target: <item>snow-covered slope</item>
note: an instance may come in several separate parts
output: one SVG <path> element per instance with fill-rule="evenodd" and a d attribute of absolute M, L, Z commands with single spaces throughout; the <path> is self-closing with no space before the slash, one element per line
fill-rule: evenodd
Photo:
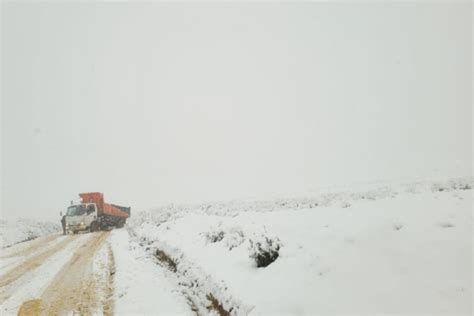
<path fill-rule="evenodd" d="M 54 223 L 50 222 L 33 220 L 29 219 L 19 219 L 15 221 L 0 220 L 0 248 L 7 247 L 15 244 L 21 242 L 34 239 L 38 237 L 51 234 L 60 231 L 61 227 L 58 223 Z"/>
<path fill-rule="evenodd" d="M 295 198 L 261 202 L 256 201 L 220 203 L 194 206 L 167 206 L 140 215 L 129 222 L 128 228 L 132 236 L 150 253 L 155 254 L 158 262 L 169 269 L 169 277 L 187 298 L 193 307 L 204 312 L 214 305 L 214 309 L 222 308 L 234 314 L 274 315 L 279 314 L 378 314 L 382 313 L 419 314 L 470 315 L 472 311 L 472 224 L 473 178 L 466 178 L 434 183 L 419 183 L 371 189 L 367 191 L 327 193 L 307 198 Z"/>

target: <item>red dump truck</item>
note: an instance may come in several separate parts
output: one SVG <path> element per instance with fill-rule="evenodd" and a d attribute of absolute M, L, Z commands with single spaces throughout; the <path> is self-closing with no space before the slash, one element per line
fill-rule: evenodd
<path fill-rule="evenodd" d="M 108 229 L 112 227 L 120 228 L 124 226 L 126 219 L 130 216 L 131 208 L 107 203 L 104 202 L 104 195 L 99 192 L 91 192 L 87 193 L 80 193 L 81 202 L 79 204 L 68 206 L 65 216 L 65 226 L 66 232 L 76 233 L 80 231 L 96 231 Z"/>

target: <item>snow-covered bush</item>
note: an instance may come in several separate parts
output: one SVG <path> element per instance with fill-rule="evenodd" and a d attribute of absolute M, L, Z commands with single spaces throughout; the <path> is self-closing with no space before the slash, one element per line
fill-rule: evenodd
<path fill-rule="evenodd" d="M 211 230 L 210 232 L 203 233 L 205 239 L 207 244 L 212 243 L 222 242 L 229 251 L 241 245 L 245 240 L 244 234 L 241 228 L 237 227 L 223 228 L 220 225 L 219 228 Z"/>
<path fill-rule="evenodd" d="M 394 223 L 393 225 L 393 229 L 397 231 L 401 230 L 404 226 L 402 223 Z"/>
<path fill-rule="evenodd" d="M 279 252 L 281 245 L 280 240 L 276 237 L 270 238 L 262 235 L 262 236 L 253 239 L 249 239 L 250 245 L 250 258 L 254 259 L 258 267 L 265 267 L 274 262 L 279 256 Z"/>
<path fill-rule="evenodd" d="M 226 247 L 230 250 L 231 250 L 241 245 L 245 240 L 244 234 L 242 230 L 243 229 L 241 229 L 237 227 L 233 227 L 229 229 L 224 238 L 223 241 Z"/>
<path fill-rule="evenodd" d="M 448 221 L 443 221 L 445 222 L 441 222 L 437 225 L 443 228 L 451 228 L 455 226 L 454 224 Z"/>
<path fill-rule="evenodd" d="M 449 192 L 455 190 L 471 190 L 473 186 L 473 179 L 471 178 L 463 178 L 461 179 L 452 179 L 448 181 L 441 182 L 437 182 L 432 184 L 431 189 L 434 193 L 436 191 L 441 192 L 445 191 Z"/>
<path fill-rule="evenodd" d="M 207 243 L 214 243 L 222 241 L 225 235 L 225 232 L 221 230 L 217 231 L 208 232 L 205 234 L 205 238 Z"/>

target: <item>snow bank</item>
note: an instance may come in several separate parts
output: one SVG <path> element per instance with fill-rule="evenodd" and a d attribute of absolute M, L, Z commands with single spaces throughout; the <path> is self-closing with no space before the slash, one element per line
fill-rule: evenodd
<path fill-rule="evenodd" d="M 19 219 L 15 221 L 0 220 L 0 248 L 8 247 L 17 243 L 34 239 L 41 236 L 47 235 L 61 231 L 61 227 L 59 223 L 40 221 L 28 219 Z"/>
<path fill-rule="evenodd" d="M 137 243 L 128 241 L 130 238 L 125 230 L 112 230 L 109 242 L 113 250 L 113 255 L 115 258 L 115 268 L 114 283 L 116 295 L 115 302 L 115 312 L 120 315 L 150 315 L 155 314 L 159 311 L 162 315 L 192 315 L 191 310 L 188 306 L 186 300 L 179 294 L 178 290 L 175 292 L 168 290 L 174 288 L 165 275 L 166 272 L 158 269 L 151 256 L 146 254 L 142 248 Z"/>
<path fill-rule="evenodd" d="M 273 315 L 278 314 L 381 314 L 388 313 L 411 314 L 454 314 L 471 315 L 472 285 L 472 194 L 473 178 L 466 178 L 433 183 L 423 183 L 377 188 L 356 192 L 331 192 L 308 198 L 277 199 L 273 201 L 240 201 L 192 206 L 169 206 L 145 213 L 129 222 L 128 230 L 151 253 L 162 251 L 176 265 L 171 273 L 178 278 L 177 286 L 201 305 L 211 305 L 204 299 L 210 294 L 220 302 L 225 310 L 235 314 Z M 273 259 L 266 265 L 259 265 L 258 254 Z"/>

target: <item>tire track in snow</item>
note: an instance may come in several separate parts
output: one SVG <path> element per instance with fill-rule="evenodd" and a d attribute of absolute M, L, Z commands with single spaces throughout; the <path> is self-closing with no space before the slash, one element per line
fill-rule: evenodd
<path fill-rule="evenodd" d="M 61 241 L 50 248 L 33 256 L 27 260 L 15 266 L 7 272 L 4 275 L 0 276 L 0 288 L 3 292 L 0 292 L 0 303 L 3 303 L 9 296 L 4 290 L 22 276 L 27 273 L 41 266 L 46 259 L 63 249 L 70 243 L 78 237 L 76 236 L 68 236 Z"/>
<path fill-rule="evenodd" d="M 39 267 L 27 272 L 10 285 L 0 289 L 0 294 L 7 298 L 4 302 L 0 304 L 0 314 L 12 315 L 16 314 L 20 306 L 24 302 L 38 298 L 51 281 L 62 268 L 70 259 L 76 250 L 82 245 L 88 242 L 93 236 L 90 234 L 82 234 L 75 236 L 69 236 L 63 238 L 74 237 L 73 241 L 69 243 L 66 247 L 47 258 Z M 51 247 L 60 242 L 64 239 L 60 238 L 55 241 Z M 34 313 L 28 315 L 35 315 Z"/>
<path fill-rule="evenodd" d="M 108 258 L 107 263 L 107 270 L 108 272 L 107 277 L 107 281 L 104 285 L 104 292 L 106 296 L 103 306 L 103 311 L 104 315 L 114 315 L 114 302 L 113 298 L 114 292 L 114 286 L 115 264 L 115 260 L 113 252 L 110 243 L 107 243 L 107 254 Z"/>
<path fill-rule="evenodd" d="M 96 233 L 94 237 L 76 250 L 72 257 L 61 269 L 43 293 L 40 300 L 31 300 L 23 303 L 19 310 L 29 310 L 31 305 L 35 310 L 39 310 L 41 314 L 48 315 L 53 315 L 75 313 L 82 315 L 90 315 L 95 313 L 101 309 L 106 313 L 113 312 L 111 298 L 106 298 L 100 301 L 98 293 L 100 286 L 98 282 L 109 282 L 109 280 L 97 280 L 93 272 L 93 264 L 94 256 L 103 245 L 110 232 L 103 232 L 101 233 Z"/>

